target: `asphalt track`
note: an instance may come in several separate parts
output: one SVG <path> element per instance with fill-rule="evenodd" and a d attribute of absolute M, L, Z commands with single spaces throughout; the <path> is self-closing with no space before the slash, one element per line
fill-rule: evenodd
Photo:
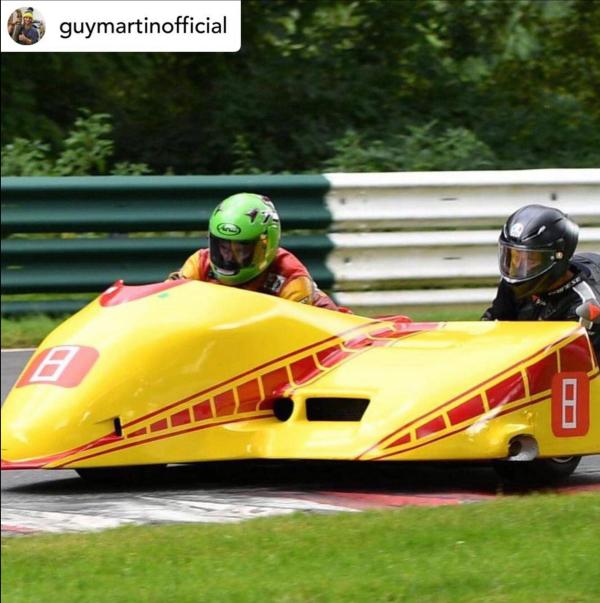
<path fill-rule="evenodd" d="M 491 500 L 500 495 L 521 495 L 527 492 L 505 486 L 488 464 L 409 464 L 317 462 L 230 462 L 188 466 L 173 466 L 148 481 L 125 486 L 94 486 L 80 479 L 74 471 L 3 471 L 1 479 L 1 496 L 2 534 L 25 534 L 35 532 L 67 532 L 97 530 L 131 524 L 179 522 L 201 523 L 234 522 L 255 517 L 291 513 L 297 511 L 326 513 L 408 505 L 450 505 Z M 566 494 L 587 490 L 600 492 L 600 454 L 585 458 L 568 483 L 556 490 Z M 1 392 L 2 403 L 32 352 L 24 351 L 2 351 Z"/>

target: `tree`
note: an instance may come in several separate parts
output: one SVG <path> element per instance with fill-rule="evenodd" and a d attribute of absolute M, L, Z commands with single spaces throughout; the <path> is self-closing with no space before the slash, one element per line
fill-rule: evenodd
<path fill-rule="evenodd" d="M 600 152 L 596 142 L 600 137 L 600 2 L 583 0 L 271 0 L 243 0 L 242 50 L 233 54 L 125 54 L 37 54 L 6 53 L 2 55 L 2 144 L 18 139 L 41 140 L 57 153 L 81 107 L 112 116 L 115 160 L 146 163 L 157 173 L 287 172 L 318 172 L 342 156 L 347 133 L 354 132 L 371 154 L 367 165 L 386 167 L 391 154 L 414 152 L 401 145 L 416 132 L 429 132 L 431 141 L 421 135 L 417 155 L 429 154 L 438 158 L 422 165 L 443 165 L 438 155 L 447 140 L 463 160 L 479 144 L 486 148 L 486 168 L 567 167 L 598 166 Z M 421 165 L 405 158 L 397 166 Z M 376 160 L 386 149 L 388 158 L 379 165 Z M 467 151 L 456 151 L 456 145 L 467 145 Z"/>

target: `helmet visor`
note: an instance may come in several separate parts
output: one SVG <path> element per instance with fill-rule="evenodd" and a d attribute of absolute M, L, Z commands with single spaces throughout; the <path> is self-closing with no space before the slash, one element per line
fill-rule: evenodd
<path fill-rule="evenodd" d="M 209 237 L 210 255 L 210 259 L 214 268 L 224 275 L 231 276 L 238 274 L 240 270 L 254 266 L 259 266 L 264 258 L 266 246 L 266 240 L 262 236 L 257 239 L 250 241 L 239 241 L 220 238 L 211 234 Z"/>
<path fill-rule="evenodd" d="M 501 243 L 499 250 L 499 262 L 501 274 L 507 281 L 515 283 L 525 281 L 534 278 L 550 269 L 554 263 L 556 258 L 556 252 L 552 250 L 531 250 L 509 246 Z"/>

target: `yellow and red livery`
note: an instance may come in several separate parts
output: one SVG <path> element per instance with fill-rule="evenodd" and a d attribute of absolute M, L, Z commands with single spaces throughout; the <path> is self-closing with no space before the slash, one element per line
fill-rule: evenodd
<path fill-rule="evenodd" d="M 2 408 L 2 469 L 81 469 L 241 459 L 312 459 L 420 461 L 523 458 L 527 460 L 587 455 L 600 452 L 600 385 L 598 362 L 584 328 L 575 322 L 554 323 L 471 322 L 415 323 L 401 316 L 375 319 L 330 311 L 258 293 L 196 281 L 171 281 L 134 287 L 116 284 L 50 334 L 30 360 Z"/>

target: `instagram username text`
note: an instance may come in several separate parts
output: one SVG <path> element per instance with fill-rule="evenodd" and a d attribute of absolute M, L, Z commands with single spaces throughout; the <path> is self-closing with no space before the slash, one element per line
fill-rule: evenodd
<path fill-rule="evenodd" d="M 217 20 L 208 17 L 202 20 L 196 20 L 190 16 L 178 16 L 175 21 L 151 21 L 146 17 L 132 21 L 98 21 L 90 22 L 86 21 L 76 22 L 64 21 L 60 25 L 61 38 L 66 39 L 76 35 L 84 35 L 86 40 L 96 35 L 131 34 L 164 34 L 168 35 L 205 34 L 227 34 L 227 17 Z"/>

